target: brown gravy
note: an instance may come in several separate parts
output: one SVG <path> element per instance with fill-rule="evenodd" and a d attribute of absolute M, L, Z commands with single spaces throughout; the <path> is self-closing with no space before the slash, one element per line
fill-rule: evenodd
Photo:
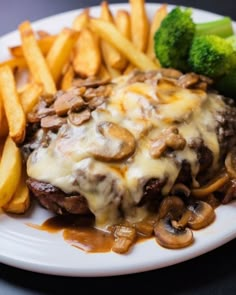
<path fill-rule="evenodd" d="M 55 216 L 48 219 L 43 223 L 41 225 L 29 224 L 28 225 L 39 230 L 46 231 L 50 233 L 56 233 L 62 231 L 63 239 L 72 246 L 80 249 L 86 252 L 95 253 L 110 252 L 114 243 L 114 238 L 113 234 L 107 231 L 100 230 L 93 227 L 94 223 L 94 219 L 89 216 Z M 148 238 L 143 236 L 138 236 L 136 243 L 140 242 Z"/>

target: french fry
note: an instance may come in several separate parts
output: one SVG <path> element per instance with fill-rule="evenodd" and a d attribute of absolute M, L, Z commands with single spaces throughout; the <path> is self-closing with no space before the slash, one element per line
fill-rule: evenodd
<path fill-rule="evenodd" d="M 16 57 L 14 58 L 13 56 L 13 58 L 0 63 L 0 67 L 3 66 L 9 66 L 14 70 L 16 68 L 25 68 L 27 65 L 26 61 L 24 57 Z"/>
<path fill-rule="evenodd" d="M 154 35 L 155 33 L 158 29 L 159 28 L 162 21 L 165 17 L 167 14 L 167 4 L 163 4 L 157 9 L 151 22 L 150 30 L 149 34 L 149 38 L 148 43 L 147 50 L 146 52 L 149 57 L 159 63 L 157 59 L 156 58 L 154 51 Z"/>
<path fill-rule="evenodd" d="M 7 121 L 5 112 L 3 104 L 1 97 L 0 98 L 0 141 L 8 135 L 9 131 L 8 123 Z"/>
<path fill-rule="evenodd" d="M 72 65 L 69 65 L 69 66 L 66 71 L 64 75 L 63 76 L 61 83 L 61 88 L 62 90 L 66 90 L 72 87 L 72 84 L 74 76 L 74 70 Z"/>
<path fill-rule="evenodd" d="M 147 46 L 149 31 L 149 25 L 148 18 L 146 12 L 145 5 L 145 1 L 143 0 L 129 0 L 129 1 L 131 8 L 131 27 L 132 39 L 134 46 L 143 52 L 145 52 Z"/>
<path fill-rule="evenodd" d="M 119 9 L 115 15 L 115 24 L 118 29 L 123 35 L 123 36 L 129 40 L 131 40 L 131 29 L 130 14 L 125 10 Z M 122 70 L 122 71 L 127 67 L 128 63 L 127 59 L 124 59 L 124 64 Z"/>
<path fill-rule="evenodd" d="M 135 68 L 135 66 L 131 63 L 130 63 L 123 72 L 124 75 L 126 75 L 132 72 Z"/>
<path fill-rule="evenodd" d="M 12 70 L 9 66 L 0 67 L 0 91 L 4 108 L 5 109 L 6 117 L 8 122 L 9 130 L 9 134 L 12 139 L 17 143 L 21 143 L 23 141 L 25 134 L 26 121 L 24 112 L 21 105 L 20 100 L 18 95 L 14 78 Z"/>
<path fill-rule="evenodd" d="M 24 90 L 20 95 L 20 100 L 24 113 L 27 114 L 30 112 L 39 100 L 39 96 L 41 95 L 43 91 L 43 87 L 41 84 L 35 83 L 29 83 Z"/>
<path fill-rule="evenodd" d="M 131 40 L 131 24 L 130 15 L 128 11 L 121 9 L 119 9 L 115 15 L 115 24 L 118 29 L 127 39 Z"/>
<path fill-rule="evenodd" d="M 72 28 L 75 30 L 79 31 L 87 27 L 89 20 L 89 9 L 87 8 L 83 10 L 82 13 L 81 13 L 77 16 L 76 17 L 73 22 L 72 24 Z"/>
<path fill-rule="evenodd" d="M 2 154 L 4 146 L 5 140 L 4 142 L 3 138 L 1 138 L 0 143 L 0 162 L 1 160 Z"/>
<path fill-rule="evenodd" d="M 40 39 L 44 38 L 48 36 L 52 36 L 51 35 L 48 31 L 42 30 L 38 30 L 37 29 L 36 34 Z"/>
<path fill-rule="evenodd" d="M 123 36 L 113 24 L 104 21 L 100 19 L 91 19 L 89 24 L 92 29 L 102 38 L 108 42 L 123 54 L 133 65 L 142 70 L 146 70 L 157 69 L 158 67 L 154 62 L 143 53 L 134 46 L 134 44 Z"/>
<path fill-rule="evenodd" d="M 15 143 L 11 138 L 12 137 L 8 136 L 4 145 L 2 156 L 0 164 L 0 207 L 4 206 L 5 204 L 9 202 L 16 190 L 20 180 L 21 175 L 22 163 L 20 150 L 17 147 Z"/>
<path fill-rule="evenodd" d="M 119 51 L 110 44 L 103 40 L 101 40 L 101 45 L 103 58 L 104 58 L 107 65 L 112 68 L 119 71 L 124 69 L 126 65 L 126 61 L 125 59 Z M 109 8 L 107 1 L 103 1 L 101 4 L 101 19 L 109 23 L 115 24 L 114 23 L 113 16 Z"/>
<path fill-rule="evenodd" d="M 73 66 L 75 72 L 81 76 L 84 77 L 95 76 L 98 71 L 101 64 L 101 55 L 98 40 L 96 36 L 94 34 L 90 29 L 85 28 L 80 31 L 80 35 L 78 39 L 74 49 Z"/>
<path fill-rule="evenodd" d="M 37 41 L 38 45 L 41 50 L 41 52 L 45 55 L 47 54 L 53 44 L 56 39 L 56 35 L 48 35 L 38 40 Z M 19 46 L 9 47 L 9 50 L 12 56 L 17 57 L 23 57 L 24 55 L 23 50 L 21 45 L 17 45 Z"/>
<path fill-rule="evenodd" d="M 26 173 L 21 173 L 21 177 L 19 183 L 15 192 L 9 202 L 5 204 L 2 208 L 5 212 L 10 213 L 18 214 L 22 214 L 26 212 L 30 205 L 30 197 L 29 190 L 26 184 Z"/>
<path fill-rule="evenodd" d="M 19 30 L 22 42 L 22 46 L 25 58 L 30 71 L 33 78 L 36 82 L 42 84 L 44 88 L 44 92 L 50 94 L 54 94 L 56 91 L 56 86 L 54 82 L 53 77 L 49 69 L 49 67 L 39 47 L 30 23 L 29 21 L 25 21 L 19 25 Z"/>
<path fill-rule="evenodd" d="M 61 75 L 64 65 L 68 62 L 71 52 L 72 49 L 79 35 L 80 34 L 76 31 L 68 28 L 65 28 L 61 30 L 46 57 L 46 60 L 50 70 L 54 79 L 55 83 L 57 83 Z"/>
<path fill-rule="evenodd" d="M 106 66 L 106 68 L 109 74 L 112 78 L 115 78 L 121 75 L 121 72 L 120 71 L 116 69 L 111 67 L 109 63 L 109 61 L 106 55 L 104 55 L 103 60 L 104 58 L 104 62 Z"/>
<path fill-rule="evenodd" d="M 106 82 L 110 81 L 112 77 L 106 67 L 102 64 L 101 65 L 99 71 L 97 75 L 98 79 L 100 79 L 102 81 L 106 81 Z"/>

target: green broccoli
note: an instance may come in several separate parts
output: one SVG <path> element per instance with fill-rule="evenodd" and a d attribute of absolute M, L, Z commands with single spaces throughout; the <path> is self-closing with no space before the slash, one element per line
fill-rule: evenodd
<path fill-rule="evenodd" d="M 191 16 L 192 12 L 190 9 L 181 10 L 178 6 L 168 14 L 162 22 L 160 27 L 157 31 L 154 36 L 154 46 L 155 54 L 158 59 L 163 67 L 170 67 L 184 71 L 188 71 L 187 58 L 191 43 L 195 33 L 196 27 L 192 20 Z"/>
<path fill-rule="evenodd" d="M 176 7 L 169 12 L 162 22 L 160 28 L 156 32 L 154 36 L 154 51 L 156 56 L 160 63 L 164 67 L 170 67 L 178 69 L 184 72 L 189 71 L 190 67 L 188 63 L 188 57 L 190 48 L 194 37 L 200 35 L 213 34 L 213 33 L 222 37 L 227 37 L 233 34 L 233 31 L 231 19 L 227 17 L 224 17 L 218 20 L 205 23 L 197 24 L 193 22 L 192 16 L 192 12 L 191 8 L 180 9 L 180 7 Z"/>
<path fill-rule="evenodd" d="M 232 69 L 236 67 L 236 54 L 233 49 L 232 45 L 223 38 L 216 35 L 200 35 L 193 38 L 192 44 L 189 53 L 188 63 L 192 71 L 199 74 L 205 75 L 214 79 L 222 76 L 229 73 Z"/>

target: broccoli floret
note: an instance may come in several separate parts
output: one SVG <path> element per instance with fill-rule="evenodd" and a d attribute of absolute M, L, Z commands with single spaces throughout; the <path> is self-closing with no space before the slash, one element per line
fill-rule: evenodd
<path fill-rule="evenodd" d="M 226 39 L 220 37 L 215 35 L 203 35 L 194 37 L 189 53 L 189 57 L 188 62 L 191 68 L 191 70 L 199 74 L 203 74 L 212 78 L 217 78 L 224 75 L 229 73 L 232 69 L 236 67 L 236 54 L 233 49 L 230 43 L 226 41 Z"/>
<path fill-rule="evenodd" d="M 184 71 L 188 71 L 187 59 L 189 50 L 192 40 L 194 36 L 196 27 L 192 20 L 191 16 L 192 10 L 188 8 L 182 11 L 180 7 L 176 7 L 165 17 L 161 24 L 161 27 L 157 31 L 154 36 L 154 48 L 155 54 L 158 59 L 163 67 L 170 67 L 178 69 Z"/>
<path fill-rule="evenodd" d="M 192 10 L 189 8 L 181 9 L 180 7 L 176 7 L 169 12 L 162 22 L 161 25 L 154 35 L 154 51 L 156 56 L 160 63 L 164 67 L 170 67 L 175 68 L 184 72 L 189 71 L 190 69 L 188 62 L 187 62 L 190 48 L 194 37 L 200 35 L 214 34 L 218 35 L 222 37 L 227 37 L 233 34 L 233 30 L 232 23 L 231 19 L 227 17 L 222 18 L 218 20 L 205 23 L 201 23 L 197 24 L 193 22 L 192 15 Z"/>
<path fill-rule="evenodd" d="M 231 35 L 231 36 L 226 38 L 225 40 L 232 46 L 234 51 L 236 52 L 236 35 Z"/>

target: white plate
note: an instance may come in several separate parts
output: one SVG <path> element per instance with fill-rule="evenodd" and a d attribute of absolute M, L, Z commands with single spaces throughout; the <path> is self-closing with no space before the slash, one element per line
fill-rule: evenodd
<path fill-rule="evenodd" d="M 104 276 L 109 276 L 136 273 L 161 268 L 182 262 L 195 257 L 212 250 L 226 243 L 236 237 L 236 202 L 230 204 L 218 207 L 216 211 L 216 220 L 212 225 L 202 230 L 194 232 L 195 241 L 193 245 L 184 249 L 176 250 L 170 250 L 162 248 L 156 243 L 154 239 L 137 245 L 133 248 L 132 252 L 126 255 L 119 255 L 114 253 L 96 254 L 85 253 L 71 246 L 64 241 L 61 233 L 52 234 L 34 229 L 25 224 L 28 223 L 40 224 L 47 219 L 51 215 L 45 210 L 35 205 L 25 216 L 14 216 L 6 215 L 0 212 L 0 262 L 23 269 L 49 274 L 67 276 L 79 276 L 83 277 Z M 72 21 L 79 11 L 77 10 L 61 14 L 38 21 L 33 24 L 34 29 L 44 29 L 56 33 L 60 28 L 71 25 Z M 3 60 L 8 57 L 7 47 L 11 45 L 15 45 L 19 43 L 19 37 L 17 31 L 4 36 L 0 40 L 0 58 Z M 193 10 L 193 16 L 195 21 L 207 21 L 217 19 L 219 15 L 214 14 L 200 10 Z M 150 17 L 159 5 L 159 4 L 147 4 L 147 10 Z M 111 5 L 113 11 L 119 8 L 129 9 L 129 5 L 125 4 Z M 92 7 L 91 12 L 94 16 L 98 16 L 100 10 L 99 7 Z M 169 9 L 174 8 L 170 4 Z"/>

